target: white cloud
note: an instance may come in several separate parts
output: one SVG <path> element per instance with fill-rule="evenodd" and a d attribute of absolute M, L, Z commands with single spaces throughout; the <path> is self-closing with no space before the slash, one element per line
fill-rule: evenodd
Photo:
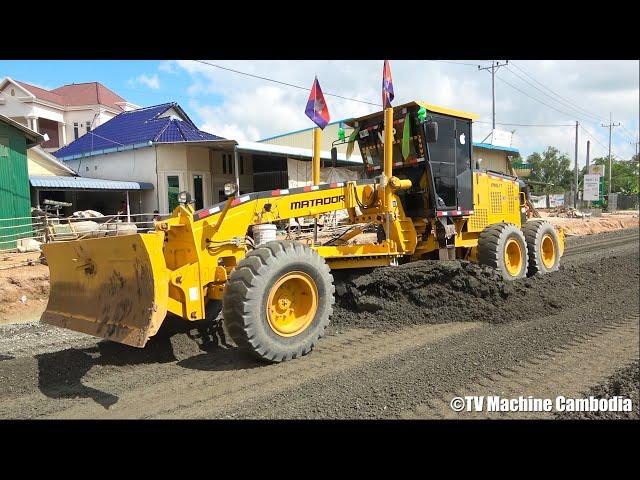
<path fill-rule="evenodd" d="M 145 74 L 142 74 L 135 78 L 129 80 L 129 85 L 133 86 L 141 84 L 146 86 L 152 89 L 156 90 L 160 88 L 160 81 L 158 75 L 154 74 L 150 76 Z"/>
<path fill-rule="evenodd" d="M 158 70 L 167 73 L 174 74 L 178 73 L 176 66 L 174 61 L 169 60 L 167 61 L 162 61 L 158 66 Z"/>
<path fill-rule="evenodd" d="M 622 121 L 628 131 L 638 132 L 639 78 L 637 61 L 514 61 L 509 62 L 508 68 L 501 68 L 497 75 L 526 93 L 520 93 L 496 78 L 496 119 L 497 123 L 573 125 L 576 119 L 605 146 L 608 140 L 608 131 L 600 126 L 612 111 L 614 121 Z M 245 76 L 192 61 L 175 61 L 174 66 L 187 72 L 192 81 L 187 93 L 195 97 L 190 105 L 202 120 L 204 130 L 230 138 L 254 140 L 314 126 L 304 113 L 308 91 Z M 414 99 L 476 113 L 482 116 L 474 127 L 474 141 L 480 141 L 490 132 L 491 112 L 491 75 L 472 66 L 432 61 L 390 61 L 396 97 L 393 103 L 397 105 Z M 310 88 L 316 73 L 324 92 L 380 103 L 380 87 L 383 61 L 225 61 L 210 61 L 230 68 Z M 575 127 L 526 127 L 497 125 L 504 130 L 516 130 L 514 142 L 524 156 L 552 145 L 574 158 Z M 377 111 L 379 107 L 326 96 L 332 121 Z M 626 159 L 634 153 L 633 139 L 620 128 L 614 129 L 613 154 Z M 584 165 L 587 135 L 579 129 L 579 164 Z M 591 157 L 606 155 L 606 149 L 591 138 Z M 554 107 L 550 108 L 529 97 L 534 97 Z M 216 101 L 207 101 L 207 94 L 215 95 Z M 562 98 L 543 88 L 548 87 Z M 578 105 L 581 110 L 576 111 L 572 104 Z"/>

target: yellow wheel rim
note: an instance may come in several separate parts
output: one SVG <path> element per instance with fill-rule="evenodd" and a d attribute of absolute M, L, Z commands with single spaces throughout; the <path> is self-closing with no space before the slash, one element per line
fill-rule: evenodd
<path fill-rule="evenodd" d="M 512 238 L 508 240 L 505 246 L 505 263 L 506 269 L 509 275 L 514 277 L 518 275 L 521 271 L 523 263 L 522 254 L 522 250 L 518 241 Z"/>
<path fill-rule="evenodd" d="M 267 315 L 269 324 L 273 331 L 280 336 L 289 337 L 297 335 L 304 331 L 312 323 L 318 308 L 318 293 L 316 285 L 312 278 L 304 272 L 296 271 L 283 275 L 273 286 L 270 290 L 267 302 Z"/>
<path fill-rule="evenodd" d="M 554 243 L 552 238 L 550 234 L 545 234 L 542 239 L 541 244 L 541 259 L 543 264 L 547 269 L 552 268 L 555 263 L 556 257 L 556 251 Z"/>

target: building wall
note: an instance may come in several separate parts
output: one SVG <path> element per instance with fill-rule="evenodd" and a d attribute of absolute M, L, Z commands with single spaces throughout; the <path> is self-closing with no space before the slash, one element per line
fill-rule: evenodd
<path fill-rule="evenodd" d="M 170 177 L 178 177 L 179 191 L 189 191 L 195 199 L 194 175 L 202 176 L 203 186 L 203 207 L 209 206 L 225 199 L 224 195 L 219 195 L 225 183 L 234 181 L 235 177 L 233 173 L 224 174 L 222 154 L 233 155 L 232 151 L 226 152 L 215 151 L 205 147 L 197 147 L 180 144 L 166 144 L 126 151 L 103 154 L 64 162 L 81 176 L 102 179 L 147 182 L 154 185 L 154 190 L 141 192 L 142 208 L 143 213 L 150 213 L 157 209 L 162 213 L 169 213 L 168 184 Z M 244 171 L 240 176 L 240 192 L 253 192 L 252 155 L 242 152 Z"/>
<path fill-rule="evenodd" d="M 26 139 L 22 132 L 11 126 L 0 122 L 0 219 L 24 217 L 30 216 L 30 197 L 26 151 Z M 5 238 L 1 240 L 0 250 L 15 248 L 15 239 L 20 237 L 16 234 L 29 232 L 29 228 L 21 228 L 4 228 L 0 231 Z M 26 219 L 0 222 L 0 227 L 8 227 L 26 224 Z"/>
<path fill-rule="evenodd" d="M 42 147 L 45 148 L 54 148 L 56 149 L 60 147 L 59 128 L 59 124 L 51 120 L 43 118 L 39 118 L 38 121 L 38 132 L 44 135 L 48 135 L 49 139 L 48 141 L 43 142 Z"/>
<path fill-rule="evenodd" d="M 44 105 L 33 103 L 24 104 L 28 107 L 28 116 L 34 116 L 40 118 L 46 118 L 53 121 L 58 122 L 63 122 L 65 119 L 63 110 L 60 108 L 56 108 Z"/>
<path fill-rule="evenodd" d="M 212 197 L 212 203 L 223 202 L 226 198 L 223 193 L 225 183 L 231 182 L 235 181 L 235 173 L 231 172 L 225 173 L 223 162 L 223 155 L 227 155 L 227 158 L 231 157 L 233 166 L 233 151 L 226 152 L 211 150 L 210 157 L 211 170 L 213 174 Z M 240 185 L 240 193 L 254 192 L 253 175 L 253 155 L 248 153 L 243 152 L 238 154 L 239 168 L 242 161 L 242 168 L 239 175 Z"/>
<path fill-rule="evenodd" d="M 33 148 L 27 151 L 28 167 L 28 175 L 45 176 L 72 176 L 69 172 L 42 158 L 35 153 Z"/>
<path fill-rule="evenodd" d="M 265 140 L 259 143 L 265 143 L 269 144 L 309 149 L 313 147 L 313 129 L 309 129 L 301 132 L 287 134 L 270 140 Z M 329 152 L 332 147 L 332 142 L 338 140 L 338 135 L 339 123 L 326 125 L 322 133 L 321 142 L 321 149 Z M 347 144 L 337 145 L 337 152 L 346 154 Z M 353 129 L 345 125 L 345 134 L 347 140 Z M 355 155 L 360 155 L 359 148 L 356 141 L 353 153 Z"/>
<path fill-rule="evenodd" d="M 158 208 L 156 165 L 156 154 L 154 146 L 132 150 L 110 153 L 68 161 L 64 163 L 82 176 L 93 178 L 113 180 L 146 182 L 154 184 L 154 190 L 146 190 L 142 192 L 141 197 L 142 204 L 141 208 L 144 213 L 149 213 Z"/>
<path fill-rule="evenodd" d="M 508 156 L 512 153 L 504 151 L 480 148 L 473 147 L 473 153 L 472 158 L 475 162 L 480 158 L 482 159 L 481 168 L 487 170 L 491 170 L 507 174 L 510 174 Z"/>

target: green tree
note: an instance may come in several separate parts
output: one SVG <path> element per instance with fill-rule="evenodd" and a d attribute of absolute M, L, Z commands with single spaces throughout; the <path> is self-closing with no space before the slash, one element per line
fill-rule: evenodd
<path fill-rule="evenodd" d="M 531 165 L 531 172 L 528 179 L 532 182 L 532 189 L 537 194 L 559 193 L 571 190 L 572 182 L 572 171 L 570 168 L 571 161 L 566 154 L 561 154 L 557 148 L 549 146 L 542 154 L 537 152 L 533 153 L 527 157 L 527 163 Z M 533 183 L 538 181 L 540 184 Z"/>
<path fill-rule="evenodd" d="M 612 155 L 612 168 L 613 172 L 612 187 L 612 192 L 626 194 L 640 194 L 640 165 L 638 155 L 635 155 L 631 160 L 618 160 Z M 605 173 L 604 186 L 605 192 L 608 192 L 608 184 L 609 180 L 608 167 L 609 164 L 608 157 L 600 157 L 594 159 L 593 164 L 601 165 L 605 165 Z M 587 170 L 583 168 L 583 173 Z"/>

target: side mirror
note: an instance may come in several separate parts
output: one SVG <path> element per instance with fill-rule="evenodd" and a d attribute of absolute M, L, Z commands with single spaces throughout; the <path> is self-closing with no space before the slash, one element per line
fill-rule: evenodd
<path fill-rule="evenodd" d="M 435 121 L 429 121 L 424 123 L 425 134 L 426 142 L 429 143 L 436 143 L 438 136 L 438 123 Z"/>
<path fill-rule="evenodd" d="M 337 151 L 337 147 L 332 147 L 331 150 L 331 156 L 332 166 L 335 167 L 337 162 L 338 153 Z"/>

